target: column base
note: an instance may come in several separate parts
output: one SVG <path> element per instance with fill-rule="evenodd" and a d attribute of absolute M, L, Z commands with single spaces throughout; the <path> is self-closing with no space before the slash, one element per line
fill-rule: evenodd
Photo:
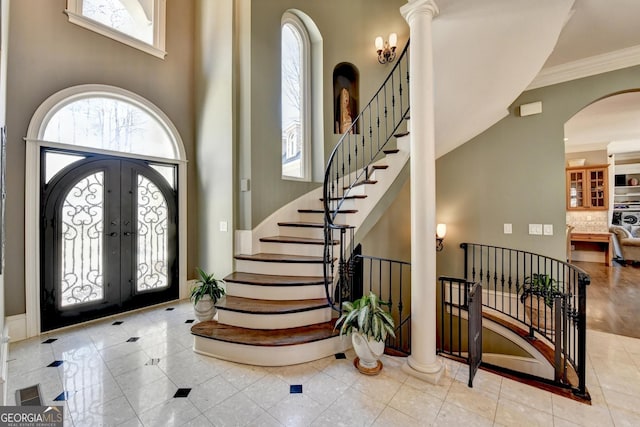
<path fill-rule="evenodd" d="M 418 364 L 410 355 L 401 369 L 407 374 L 432 384 L 437 385 L 444 373 L 444 367 L 440 360 L 436 360 L 433 364 L 427 365 Z"/>

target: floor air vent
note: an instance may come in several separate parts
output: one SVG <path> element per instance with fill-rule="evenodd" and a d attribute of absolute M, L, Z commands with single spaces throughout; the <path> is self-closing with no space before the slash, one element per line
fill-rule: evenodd
<path fill-rule="evenodd" d="M 17 390 L 16 393 L 16 404 L 20 406 L 41 406 L 42 404 L 40 393 L 40 389 L 39 384 L 36 385 Z"/>

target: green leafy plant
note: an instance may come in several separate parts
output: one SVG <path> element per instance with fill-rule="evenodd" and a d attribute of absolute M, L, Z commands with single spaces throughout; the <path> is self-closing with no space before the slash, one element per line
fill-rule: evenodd
<path fill-rule="evenodd" d="M 336 322 L 335 329 L 340 328 L 340 335 L 350 334 L 354 330 L 364 335 L 368 338 L 372 338 L 377 341 L 384 341 L 388 334 L 395 337 L 394 328 L 394 321 L 390 313 L 384 310 L 382 306 L 390 306 L 390 303 L 379 300 L 376 294 L 370 293 L 352 302 L 346 301 L 342 303 L 343 312 Z"/>
<path fill-rule="evenodd" d="M 224 280 L 215 278 L 213 274 L 209 274 L 203 271 L 201 268 L 197 267 L 196 270 L 199 276 L 195 286 L 191 290 L 190 300 L 191 299 L 195 305 L 206 295 L 210 296 L 214 303 L 218 301 L 225 294 L 225 290 L 219 285 L 224 282 Z"/>
<path fill-rule="evenodd" d="M 545 304 L 550 308 L 553 308 L 554 300 L 556 296 L 561 296 L 562 294 L 556 280 L 546 274 L 541 274 L 535 273 L 531 276 L 525 277 L 523 284 L 519 287 L 518 292 L 521 292 L 520 300 L 524 303 L 526 299 L 529 295 L 535 295 L 544 299 Z"/>

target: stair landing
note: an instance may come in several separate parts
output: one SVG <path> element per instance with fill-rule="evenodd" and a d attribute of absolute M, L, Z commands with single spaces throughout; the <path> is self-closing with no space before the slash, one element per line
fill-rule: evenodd
<path fill-rule="evenodd" d="M 334 321 L 327 322 L 301 327 L 264 331 L 246 328 L 242 328 L 221 324 L 215 321 L 197 323 L 190 329 L 195 338 L 193 350 L 197 353 L 239 363 L 263 366 L 284 366 L 308 362 L 346 351 L 351 346 L 351 340 L 344 337 L 340 337 L 338 332 L 333 329 Z"/>
<path fill-rule="evenodd" d="M 191 331 L 194 335 L 216 340 L 232 343 L 259 346 L 275 347 L 280 346 L 287 346 L 303 344 L 338 336 L 340 331 L 334 330 L 335 321 L 328 322 L 301 327 L 273 330 L 263 330 L 243 328 L 223 324 L 213 321 L 202 322 L 192 326 Z"/>

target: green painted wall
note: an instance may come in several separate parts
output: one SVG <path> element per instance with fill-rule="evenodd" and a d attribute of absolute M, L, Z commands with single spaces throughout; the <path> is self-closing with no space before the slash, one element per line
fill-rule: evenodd
<path fill-rule="evenodd" d="M 618 92 L 640 88 L 640 67 L 637 66 L 524 92 L 509 108 L 509 115 L 492 127 L 437 161 L 437 220 L 448 224 L 444 250 L 438 260 L 438 275 L 462 275 L 463 254 L 458 245 L 462 242 L 481 243 L 525 250 L 561 259 L 566 257 L 565 222 L 565 180 L 564 123 L 582 108 L 599 99 Z M 543 114 L 519 118 L 517 113 L 519 105 L 542 100 Z M 528 236 L 529 223 L 554 225 L 554 236 Z M 503 234 L 503 223 L 513 223 L 513 235 Z"/>
<path fill-rule="evenodd" d="M 325 149 L 325 160 L 338 139 L 333 133 L 333 100 L 332 75 L 334 67 L 341 62 L 349 62 L 355 65 L 360 73 L 360 106 L 364 105 L 381 84 L 392 67 L 378 64 L 374 44 L 375 37 L 380 34 L 386 39 L 391 32 L 398 33 L 398 45 L 403 48 L 408 38 L 408 25 L 399 12 L 399 8 L 407 2 L 403 0 L 378 0 L 356 1 L 326 0 L 320 1 L 302 0 L 251 1 L 250 40 L 250 56 L 239 56 L 246 62 L 250 58 L 250 76 L 243 75 L 239 85 L 250 90 L 250 96 L 241 95 L 240 99 L 250 102 L 250 107 L 240 106 L 245 112 L 239 123 L 243 133 L 239 143 L 243 150 L 239 152 L 240 178 L 251 179 L 251 191 L 240 196 L 238 218 L 238 229 L 251 229 L 284 204 L 316 187 L 320 184 L 281 180 L 280 79 L 280 23 L 283 13 L 289 9 L 297 9 L 309 16 L 316 24 L 323 38 L 323 68 L 322 72 Z M 250 146 L 250 152 L 243 149 Z"/>
<path fill-rule="evenodd" d="M 199 239 L 189 260 L 220 279 L 233 271 L 233 251 L 235 168 L 234 157 L 236 129 L 234 123 L 234 0 L 197 0 L 195 55 L 195 77 L 196 93 L 195 97 L 196 151 L 197 187 L 191 189 L 198 204 L 196 223 Z M 191 278 L 195 272 L 190 268 L 187 273 Z M 220 225 L 226 223 L 226 232 Z"/>
<path fill-rule="evenodd" d="M 166 48 L 168 55 L 162 60 L 71 23 L 63 12 L 66 7 L 66 0 L 20 0 L 11 2 L 7 67 L 7 136 L 6 255 L 6 273 L 5 277 L 6 316 L 25 313 L 24 260 L 24 249 L 25 144 L 23 140 L 30 120 L 37 107 L 51 95 L 67 87 L 83 84 L 105 84 L 121 87 L 145 97 L 166 113 L 178 130 L 184 142 L 188 160 L 194 160 L 193 42 L 194 2 L 167 1 L 167 29 Z M 188 210 L 188 247 L 194 247 L 197 241 L 197 219 L 196 198 L 190 196 Z M 188 188 L 195 188 L 195 167 L 188 167 Z M 193 259 L 188 257 L 188 271 L 194 271 Z"/>

